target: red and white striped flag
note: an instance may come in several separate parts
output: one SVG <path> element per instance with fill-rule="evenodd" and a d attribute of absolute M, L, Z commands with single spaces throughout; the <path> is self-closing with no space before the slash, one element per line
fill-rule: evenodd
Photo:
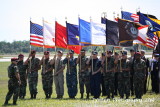
<path fill-rule="evenodd" d="M 41 25 L 33 23 L 30 21 L 30 45 L 41 47 L 43 47 L 43 27 Z"/>
<path fill-rule="evenodd" d="M 146 46 L 150 48 L 155 48 L 157 46 L 158 42 L 158 38 L 155 34 L 153 38 L 153 39 L 148 37 L 147 39 Z"/>

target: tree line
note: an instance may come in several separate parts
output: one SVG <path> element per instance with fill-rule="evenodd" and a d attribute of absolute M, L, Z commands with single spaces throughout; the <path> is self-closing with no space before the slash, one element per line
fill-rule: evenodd
<path fill-rule="evenodd" d="M 24 41 L 14 41 L 12 42 L 0 41 L 0 54 L 12 54 L 25 53 L 29 53 L 30 51 L 30 41 L 22 40 Z M 93 50 L 102 51 L 102 53 L 105 49 L 105 46 L 101 47 L 103 46 L 93 46 Z M 43 52 L 43 48 L 41 47 L 36 47 L 32 46 L 31 49 L 36 50 L 38 52 Z M 145 46 L 141 45 L 141 47 L 140 45 L 141 49 L 148 51 L 152 51 L 152 49 L 148 48 Z M 126 50 L 129 50 L 131 48 L 135 49 L 139 46 L 135 45 L 132 47 L 126 48 Z M 52 48 L 47 48 L 49 49 L 45 49 L 45 50 L 53 52 L 55 50 Z M 91 48 L 89 47 L 84 47 L 86 50 L 90 52 L 91 50 Z M 108 48 L 109 50 L 113 50 L 113 46 L 108 46 Z M 66 50 L 61 48 L 57 48 L 57 50 L 59 50 L 68 51 Z"/>

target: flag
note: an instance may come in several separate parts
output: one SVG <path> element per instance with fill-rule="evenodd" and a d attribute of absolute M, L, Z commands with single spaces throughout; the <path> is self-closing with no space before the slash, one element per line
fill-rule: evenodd
<path fill-rule="evenodd" d="M 91 44 L 94 45 L 103 46 L 101 45 L 106 45 L 106 28 L 105 24 L 102 24 L 91 22 Z"/>
<path fill-rule="evenodd" d="M 54 24 L 50 23 L 49 23 L 46 21 L 44 21 L 43 24 L 43 29 L 44 43 L 44 47 L 47 48 L 53 48 L 55 45 L 55 22 Z"/>
<path fill-rule="evenodd" d="M 160 20 L 154 19 L 155 18 L 150 18 L 150 19 L 160 25 Z M 160 31 L 158 31 L 156 32 L 153 33 L 158 36 L 160 39 Z"/>
<path fill-rule="evenodd" d="M 55 35 L 56 39 L 55 37 L 55 43 L 57 47 L 63 48 L 67 48 L 67 36 L 66 27 L 65 27 L 61 25 L 57 22 L 55 22 Z"/>
<path fill-rule="evenodd" d="M 141 26 L 137 23 L 131 22 L 126 20 L 120 19 L 118 19 L 119 34 L 119 42 L 121 43 L 127 41 L 132 41 L 136 39 L 137 39 L 138 35 L 138 27 L 139 27 Z"/>
<path fill-rule="evenodd" d="M 68 49 L 71 49 L 75 51 L 75 53 L 79 54 L 81 49 L 81 46 L 68 46 L 67 43 L 67 31 L 66 27 L 65 27 L 61 25 L 57 22 L 56 21 L 55 34 L 56 36 L 55 43 L 57 47 Z"/>
<path fill-rule="evenodd" d="M 150 48 L 155 48 L 157 45 L 158 41 L 158 37 L 152 33 L 147 33 L 148 37 L 147 39 L 146 46 Z"/>
<path fill-rule="evenodd" d="M 135 41 L 139 44 L 144 44 L 145 45 L 147 41 L 147 37 L 148 25 L 144 25 L 146 26 L 142 26 L 138 28 L 138 35 L 137 40 L 133 41 L 135 42 Z"/>
<path fill-rule="evenodd" d="M 41 47 L 43 47 L 43 27 L 41 25 L 33 23 L 30 21 L 30 45 Z"/>
<path fill-rule="evenodd" d="M 109 45 L 115 45 L 115 46 L 119 45 L 119 41 L 118 32 L 119 32 L 118 29 L 119 31 L 118 27 L 118 23 L 113 21 L 111 21 L 107 19 L 106 20 L 106 44 Z"/>
<path fill-rule="evenodd" d="M 104 17 L 105 18 L 101 17 L 101 22 L 102 24 L 106 24 L 106 20 L 108 20 Z"/>
<path fill-rule="evenodd" d="M 79 45 L 79 34 L 78 25 L 70 24 L 71 23 L 66 23 L 67 29 L 68 45 Z"/>
<path fill-rule="evenodd" d="M 153 15 L 149 14 L 140 13 L 142 14 L 146 17 L 150 18 L 157 19 L 157 17 Z M 137 12 L 138 15 L 140 12 Z"/>
<path fill-rule="evenodd" d="M 160 31 L 160 25 L 150 19 L 142 14 L 142 13 L 139 12 L 140 21 L 138 22 L 141 23 L 143 25 L 149 25 L 149 28 L 150 32 Z"/>
<path fill-rule="evenodd" d="M 80 41 L 81 43 L 90 44 L 91 42 L 91 30 L 90 23 L 86 21 L 79 18 L 79 29 L 80 37 Z"/>
<path fill-rule="evenodd" d="M 123 11 L 121 12 L 122 16 L 122 19 L 129 20 L 135 22 L 139 22 L 139 15 L 128 12 Z"/>

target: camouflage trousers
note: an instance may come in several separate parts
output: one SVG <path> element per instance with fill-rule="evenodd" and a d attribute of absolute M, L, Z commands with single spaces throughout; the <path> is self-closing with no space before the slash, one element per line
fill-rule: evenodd
<path fill-rule="evenodd" d="M 17 101 L 19 92 L 19 88 L 18 81 L 14 81 L 10 79 L 8 82 L 8 92 L 6 96 L 6 101 L 9 101 L 11 98 L 13 94 L 13 101 Z"/>
<path fill-rule="evenodd" d="M 125 93 L 127 98 L 128 96 L 129 98 L 130 92 L 130 77 L 128 76 L 129 77 L 124 77 L 124 73 L 122 72 L 118 72 L 118 89 L 120 97 L 122 97 L 123 99 Z"/>
<path fill-rule="evenodd" d="M 133 84 L 134 82 L 134 87 L 136 98 L 141 98 L 143 94 L 144 88 L 144 75 L 141 73 L 135 73 L 133 77 L 133 81 L 134 79 Z"/>
<path fill-rule="evenodd" d="M 66 80 L 68 91 L 68 93 L 69 97 L 75 97 L 77 93 L 78 89 L 77 91 L 77 73 L 73 71 L 69 72 L 71 73 L 67 72 L 66 75 Z"/>
<path fill-rule="evenodd" d="M 79 81 L 80 93 L 83 94 L 84 92 L 84 85 L 86 88 L 86 93 L 89 93 L 90 91 L 90 79 L 89 72 L 79 72 Z"/>
<path fill-rule="evenodd" d="M 35 75 L 31 73 L 29 73 L 28 76 L 29 88 L 30 94 L 37 94 L 38 93 L 37 90 L 38 78 L 38 74 L 36 75 L 35 73 Z"/>
<path fill-rule="evenodd" d="M 19 90 L 20 90 L 19 95 L 19 97 L 26 96 L 26 92 L 27 82 L 26 80 L 21 80 L 21 84 Z"/>
<path fill-rule="evenodd" d="M 47 96 L 47 94 L 51 95 L 52 93 L 53 79 L 53 75 L 44 75 L 46 74 L 42 75 L 42 83 L 44 92 Z"/>
<path fill-rule="evenodd" d="M 105 74 L 104 79 L 106 91 L 106 95 L 109 97 L 110 97 L 111 92 L 113 96 L 114 95 L 115 83 L 114 85 L 115 79 L 114 75 L 115 77 L 114 72 L 108 72 L 106 73 Z"/>

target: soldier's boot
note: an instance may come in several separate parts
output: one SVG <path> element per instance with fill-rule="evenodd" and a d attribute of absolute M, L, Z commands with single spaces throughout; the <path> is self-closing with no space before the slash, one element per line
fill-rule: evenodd
<path fill-rule="evenodd" d="M 33 95 L 33 98 L 36 99 L 36 97 L 37 93 Z"/>
<path fill-rule="evenodd" d="M 13 101 L 13 105 L 17 105 L 17 102 L 16 104 L 17 101 Z"/>
<path fill-rule="evenodd" d="M 120 98 L 121 99 L 123 99 L 125 97 L 121 95 Z"/>
<path fill-rule="evenodd" d="M 83 99 L 83 93 L 81 93 L 81 99 Z"/>
<path fill-rule="evenodd" d="M 129 99 L 129 95 L 126 95 L 126 99 Z"/>
<path fill-rule="evenodd" d="M 33 99 L 33 94 L 31 94 L 31 98 L 29 99 Z"/>
<path fill-rule="evenodd" d="M 110 99 L 110 95 L 109 94 L 106 98 L 106 99 Z"/>
<path fill-rule="evenodd" d="M 89 99 L 89 93 L 87 93 L 86 99 Z"/>
<path fill-rule="evenodd" d="M 4 105 L 8 105 L 8 100 L 5 100 Z"/>
<path fill-rule="evenodd" d="M 48 98 L 51 98 L 51 94 L 50 95 L 49 93 Z"/>
<path fill-rule="evenodd" d="M 44 94 L 46 95 L 46 99 L 48 99 L 48 94 Z"/>
<path fill-rule="evenodd" d="M 58 96 L 55 98 L 59 99 L 60 97 L 60 95 L 56 95 Z"/>
<path fill-rule="evenodd" d="M 114 93 L 112 93 L 112 100 L 114 97 Z"/>

